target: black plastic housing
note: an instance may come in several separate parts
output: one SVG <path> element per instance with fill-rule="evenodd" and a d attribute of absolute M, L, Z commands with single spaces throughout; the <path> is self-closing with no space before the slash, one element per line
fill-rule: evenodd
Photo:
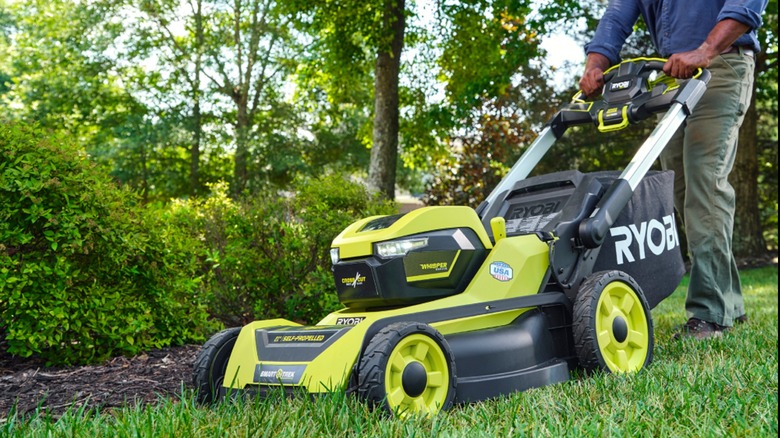
<path fill-rule="evenodd" d="M 333 265 L 333 273 L 340 302 L 349 308 L 367 308 L 388 307 L 415 304 L 460 293 L 464 290 L 486 257 L 486 250 L 474 231 L 468 228 L 456 228 L 400 237 L 396 240 L 428 238 L 428 246 L 408 252 L 405 256 L 386 258 L 378 256 L 376 249 L 373 256 L 357 259 L 341 260 Z"/>

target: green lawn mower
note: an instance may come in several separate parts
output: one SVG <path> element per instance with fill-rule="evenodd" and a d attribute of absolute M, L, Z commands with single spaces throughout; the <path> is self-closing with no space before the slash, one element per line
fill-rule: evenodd
<path fill-rule="evenodd" d="M 198 400 L 207 404 L 229 394 L 267 394 L 273 391 L 316 394 L 342 390 L 395 415 L 430 415 L 458 403 L 473 402 L 568 380 L 573 367 L 617 373 L 638 371 L 652 362 L 654 339 L 650 309 L 674 291 L 684 273 L 672 202 L 673 173 L 649 170 L 673 134 L 681 126 L 705 90 L 710 74 L 702 69 L 695 78 L 680 82 L 663 74 L 663 59 L 639 58 L 627 60 L 605 72 L 605 88 L 600 100 L 586 101 L 577 97 L 554 116 L 501 182 L 477 209 L 460 206 L 423 207 L 405 214 L 364 218 L 350 225 L 333 240 L 331 252 L 334 277 L 342 308 L 309 327 L 283 319 L 264 320 L 218 332 L 204 346 L 195 361 L 194 379 Z M 575 170 L 530 177 L 531 170 L 571 125 L 593 124 L 602 132 L 620 129 L 664 111 L 663 117 L 623 172 L 582 173 Z"/>

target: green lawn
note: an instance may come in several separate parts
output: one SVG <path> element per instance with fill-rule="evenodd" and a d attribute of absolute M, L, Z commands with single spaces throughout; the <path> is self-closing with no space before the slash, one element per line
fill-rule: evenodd
<path fill-rule="evenodd" d="M 501 437 L 529 435 L 538 436 L 658 436 L 662 437 L 757 436 L 776 437 L 778 431 L 778 275 L 777 266 L 743 271 L 742 280 L 750 322 L 728 332 L 721 339 L 673 341 L 669 338 L 684 320 L 685 279 L 681 288 L 652 311 L 655 324 L 655 359 L 650 367 L 635 375 L 616 375 L 576 376 L 569 382 L 533 390 L 486 402 L 457 407 L 432 419 L 416 418 L 400 421 L 370 411 L 362 404 L 341 394 L 330 395 L 313 400 L 279 398 L 221 405 L 211 408 L 196 407 L 190 396 L 177 400 L 165 400 L 160 405 L 143 409 L 128 408 L 110 413 L 78 412 L 68 413 L 56 421 L 38 417 L 28 419 L 10 418 L 0 426 L 0 436 L 194 436 L 283 436 L 312 437 L 337 436 L 469 436 Z"/>

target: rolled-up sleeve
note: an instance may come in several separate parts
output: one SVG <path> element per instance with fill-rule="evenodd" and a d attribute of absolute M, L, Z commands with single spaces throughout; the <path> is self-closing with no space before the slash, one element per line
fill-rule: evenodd
<path fill-rule="evenodd" d="M 608 5 L 606 10 L 599 23 L 593 39 L 585 47 L 585 53 L 598 53 L 607 57 L 612 64 L 617 64 L 620 60 L 620 52 L 626 40 L 633 30 L 633 28 L 640 14 L 640 9 L 637 0 L 611 0 Z"/>
<path fill-rule="evenodd" d="M 762 22 L 761 16 L 767 5 L 767 0 L 731 0 L 726 1 L 718 16 L 718 22 L 727 19 L 733 19 L 749 26 L 753 31 L 761 26 Z"/>

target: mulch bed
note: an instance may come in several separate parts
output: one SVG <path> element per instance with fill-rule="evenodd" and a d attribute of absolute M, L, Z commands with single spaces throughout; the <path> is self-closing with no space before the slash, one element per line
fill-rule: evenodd
<path fill-rule="evenodd" d="M 192 369 L 195 356 L 200 349 L 200 345 L 187 345 L 150 351 L 131 358 L 117 357 L 98 365 L 67 367 L 46 367 L 39 361 L 22 359 L 8 355 L 0 350 L 0 424 L 4 421 L 15 404 L 17 414 L 26 416 L 36 411 L 47 412 L 56 419 L 69 409 L 75 410 L 82 407 L 87 409 L 98 408 L 105 410 L 127 406 L 159 403 L 163 397 L 175 398 L 182 394 L 182 388 L 191 388 Z"/>

